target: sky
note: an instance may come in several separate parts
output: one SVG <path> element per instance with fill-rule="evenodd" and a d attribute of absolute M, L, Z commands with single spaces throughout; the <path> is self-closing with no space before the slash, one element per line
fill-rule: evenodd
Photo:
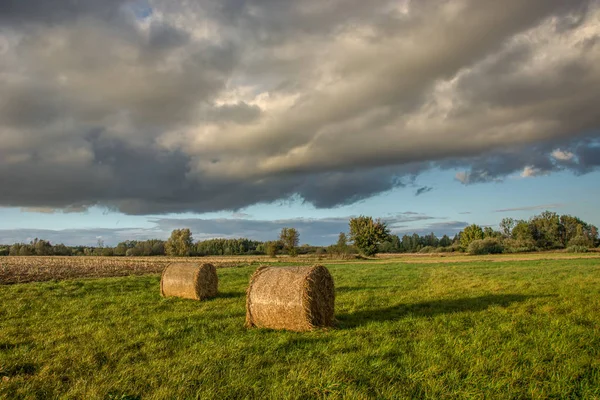
<path fill-rule="evenodd" d="M 330 244 L 347 228 L 350 216 L 366 215 L 384 219 L 395 233 L 433 233 L 453 235 L 470 223 L 496 227 L 504 216 L 526 219 L 545 210 L 574 215 L 599 226 L 600 164 L 600 0 L 450 0 L 360 0 L 305 0 L 290 2 L 267 0 L 207 0 L 174 2 L 165 0 L 22 0 L 0 4 L 0 243 L 28 242 L 36 237 L 70 245 L 114 244 L 127 239 L 167 238 L 172 229 L 189 227 L 197 240 L 218 237 L 247 237 L 259 240 L 274 240 L 282 227 L 297 227 L 301 243 Z"/>

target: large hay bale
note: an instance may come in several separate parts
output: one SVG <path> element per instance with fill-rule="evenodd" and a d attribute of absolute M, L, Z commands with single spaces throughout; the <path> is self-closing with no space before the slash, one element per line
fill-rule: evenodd
<path fill-rule="evenodd" d="M 323 266 L 307 267 L 262 267 L 256 270 L 252 276 L 247 290 L 246 307 L 246 326 L 297 331 L 305 331 L 320 327 L 328 327 L 332 325 L 334 320 L 334 302 L 335 298 L 334 283 L 329 271 Z"/>
<path fill-rule="evenodd" d="M 214 265 L 208 263 L 204 263 L 200 265 L 189 263 L 172 263 L 166 267 L 162 274 L 160 288 L 162 297 L 168 297 L 172 296 L 198 300 L 201 300 L 217 296 L 218 288 L 218 279 L 216 269 Z"/>

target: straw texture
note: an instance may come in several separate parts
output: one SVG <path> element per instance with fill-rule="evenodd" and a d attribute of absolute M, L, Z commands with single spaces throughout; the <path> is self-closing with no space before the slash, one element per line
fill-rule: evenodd
<path fill-rule="evenodd" d="M 297 331 L 307 331 L 312 329 L 332 326 L 334 319 L 334 305 L 335 299 L 334 282 L 328 270 L 322 266 L 309 266 L 305 267 L 260 267 L 252 276 L 247 290 L 246 307 L 246 326 Z"/>
<path fill-rule="evenodd" d="M 205 263 L 200 265 L 189 263 L 173 263 L 166 267 L 162 275 L 160 287 L 162 297 L 178 297 L 197 300 L 202 300 L 217 296 L 218 290 L 218 279 L 215 266 L 209 263 Z"/>

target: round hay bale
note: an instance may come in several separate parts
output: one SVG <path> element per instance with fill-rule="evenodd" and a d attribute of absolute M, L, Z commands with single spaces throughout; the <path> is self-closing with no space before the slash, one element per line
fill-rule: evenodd
<path fill-rule="evenodd" d="M 334 319 L 334 303 L 335 299 L 334 282 L 328 270 L 324 266 L 295 267 L 262 267 L 256 270 L 252 276 L 247 290 L 246 305 L 246 326 L 297 331 L 307 331 L 316 328 L 332 326 Z"/>
<path fill-rule="evenodd" d="M 162 274 L 160 288 L 162 297 L 180 297 L 190 299 L 201 300 L 217 296 L 218 290 L 218 279 L 216 269 L 214 265 L 208 263 L 204 263 L 200 265 L 189 263 L 172 263 L 166 267 Z"/>

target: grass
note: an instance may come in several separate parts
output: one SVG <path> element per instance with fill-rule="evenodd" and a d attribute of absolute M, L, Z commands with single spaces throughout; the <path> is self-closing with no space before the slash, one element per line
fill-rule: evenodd
<path fill-rule="evenodd" d="M 0 287 L 0 398 L 146 399 L 189 398 L 357 398 L 600 398 L 600 262 L 594 258 L 487 262 L 473 257 L 469 263 L 403 263 L 393 260 L 327 265 L 336 281 L 336 328 L 308 333 L 244 329 L 245 288 L 254 267 L 219 269 L 221 296 L 206 302 L 160 298 L 158 275 L 19 284 Z"/>

